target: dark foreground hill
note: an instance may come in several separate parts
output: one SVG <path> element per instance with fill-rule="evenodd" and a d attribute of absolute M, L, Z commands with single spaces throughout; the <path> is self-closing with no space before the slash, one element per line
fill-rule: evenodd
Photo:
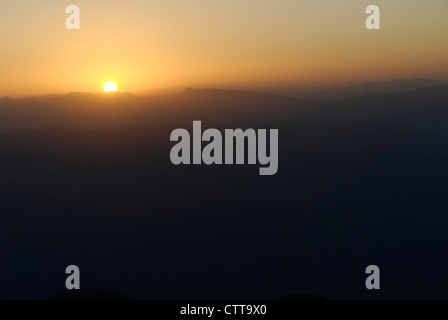
<path fill-rule="evenodd" d="M 134 298 L 163 299 L 277 298 L 296 292 L 334 298 L 446 298 L 447 283 L 443 274 L 448 266 L 445 253 L 448 240 L 446 229 L 448 160 L 447 137 L 396 125 L 359 123 L 351 125 L 302 126 L 280 126 L 279 172 L 273 177 L 258 176 L 258 166 L 175 166 L 170 163 L 169 127 L 86 130 L 62 128 L 0 136 L 1 212 L 0 253 L 2 257 L 0 297 L 5 298 L 43 298 L 64 290 L 66 265 L 76 264 L 81 268 L 82 287 L 94 287 L 123 293 Z M 378 264 L 382 271 L 383 290 L 373 293 L 365 290 L 365 266 Z"/>
<path fill-rule="evenodd" d="M 74 264 L 81 268 L 81 286 L 122 293 L 137 299 L 276 299 L 298 293 L 340 299 L 348 298 L 363 299 L 447 299 L 446 291 L 448 206 L 448 137 L 446 131 L 447 88 L 442 86 L 403 93 L 365 96 L 343 102 L 326 102 L 311 108 L 299 100 L 237 92 L 188 90 L 157 108 L 149 109 L 146 100 L 131 95 L 107 96 L 76 94 L 64 97 L 50 96 L 34 100 L 33 105 L 48 106 L 47 126 L 60 105 L 56 101 L 73 101 L 62 112 L 79 112 L 78 117 L 64 118 L 78 124 L 86 113 L 90 129 L 63 126 L 55 120 L 53 127 L 0 135 L 0 299 L 44 298 L 65 290 L 65 267 Z M 258 176 L 258 165 L 173 165 L 170 161 L 170 132 L 180 126 L 191 130 L 191 120 L 203 120 L 207 126 L 219 129 L 269 126 L 279 129 L 279 170 L 274 176 Z M 7 99 L 1 105 L 8 105 L 18 118 L 2 118 L 3 125 L 34 125 L 43 110 L 26 113 L 31 104 Z M 372 292 L 365 289 L 365 268 L 373 263 L 381 268 L 381 291 Z M 114 121 L 97 124 L 106 114 Z M 21 105 L 18 112 L 10 103 Z M 128 111 L 121 107 L 133 104 Z"/>

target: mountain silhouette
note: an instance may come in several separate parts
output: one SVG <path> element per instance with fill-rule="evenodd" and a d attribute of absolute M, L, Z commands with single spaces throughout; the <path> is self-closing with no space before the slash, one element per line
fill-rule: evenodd
<path fill-rule="evenodd" d="M 0 132 L 13 132 L 23 130 L 41 129 L 58 126 L 68 126 L 80 128 L 98 128 L 131 125 L 142 123 L 148 123 L 148 118 L 158 122 L 157 108 L 152 108 L 144 98 L 127 93 L 98 94 L 88 93 L 70 93 L 64 96 L 53 95 L 40 97 L 33 97 L 5 100 L 0 101 Z"/>
<path fill-rule="evenodd" d="M 199 118 L 213 125 L 261 125 L 267 123 L 274 124 L 319 104 L 311 101 L 305 101 L 279 96 L 257 93 L 232 91 L 187 89 L 174 98 L 168 97 L 164 99 L 148 99 L 127 93 L 98 94 L 88 93 L 70 93 L 64 96 L 55 96 L 33 97 L 0 101 L 0 132 L 13 132 L 24 130 L 40 129 L 58 126 L 68 126 L 78 128 L 99 128 L 135 125 L 186 125 Z"/>
<path fill-rule="evenodd" d="M 367 82 L 344 88 L 323 90 L 312 96 L 316 98 L 346 99 L 374 93 L 399 93 L 416 90 L 418 89 L 435 86 L 447 85 L 446 81 L 426 79 L 422 78 L 416 78 L 412 79 L 400 79 L 382 82 Z"/>
<path fill-rule="evenodd" d="M 96 94 L 90 93 L 70 93 L 64 96 L 51 95 L 40 97 L 32 97 L 0 100 L 0 132 L 12 132 L 48 128 L 58 126 L 65 126 L 88 129 L 140 125 L 166 125 L 185 126 L 195 120 L 200 119 L 212 126 L 275 126 L 284 123 L 306 122 L 315 123 L 350 121 L 394 121 L 405 124 L 443 129 L 446 115 L 443 105 L 446 101 L 446 86 L 435 86 L 407 92 L 383 94 L 372 94 L 342 101 L 323 99 L 299 99 L 261 93 L 243 91 L 188 88 L 177 96 L 155 99 L 136 96 L 129 93 Z M 389 83 L 377 85 L 360 85 L 360 87 L 381 87 L 390 84 L 393 89 L 433 83 L 422 79 L 413 81 L 393 81 Z"/>
<path fill-rule="evenodd" d="M 266 105 L 281 104 L 279 105 L 296 104 L 298 99 L 271 94 L 246 91 L 230 90 L 206 89 L 202 89 L 186 88 L 183 92 L 178 95 L 179 100 L 189 100 L 192 102 L 203 104 L 204 103 L 214 106 L 217 104 L 227 104 L 229 107 L 233 104 L 237 104 L 241 106 L 250 105 L 256 103 L 261 106 Z"/>
<path fill-rule="evenodd" d="M 383 94 L 375 94 L 367 95 L 326 105 L 320 108 L 316 108 L 301 116 L 298 122 L 312 124 L 352 123 L 367 122 L 381 122 L 401 124 L 435 132 L 439 132 L 448 133 L 447 125 L 448 119 L 448 86 L 437 86 L 425 88 L 403 93 Z"/>

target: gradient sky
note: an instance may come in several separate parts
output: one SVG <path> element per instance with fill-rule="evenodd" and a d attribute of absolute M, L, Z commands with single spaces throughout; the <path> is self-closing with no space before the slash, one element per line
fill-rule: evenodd
<path fill-rule="evenodd" d="M 107 80 L 116 81 L 120 91 L 151 92 L 166 88 L 201 87 L 216 87 L 261 88 L 303 85 L 339 85 L 371 80 L 386 80 L 417 77 L 439 78 L 448 76 L 448 0 L 442 0 L 330 0 L 156 0 L 110 0 L 106 1 L 72 0 L 0 0 L 0 96 L 20 96 L 81 91 L 98 92 Z M 365 8 L 372 3 L 381 8 L 381 30 L 371 32 L 365 28 Z M 65 8 L 71 4 L 79 5 L 81 12 L 81 30 L 70 31 L 65 28 Z"/>

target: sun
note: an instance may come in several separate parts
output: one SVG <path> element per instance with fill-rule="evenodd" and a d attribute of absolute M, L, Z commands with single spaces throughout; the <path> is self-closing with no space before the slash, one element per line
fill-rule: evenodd
<path fill-rule="evenodd" d="M 104 84 L 104 91 L 107 92 L 115 92 L 117 90 L 117 86 L 114 82 L 110 81 L 109 81 Z"/>

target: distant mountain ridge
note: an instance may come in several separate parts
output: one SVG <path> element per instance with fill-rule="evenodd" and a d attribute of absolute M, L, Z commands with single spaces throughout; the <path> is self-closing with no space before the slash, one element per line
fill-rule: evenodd
<path fill-rule="evenodd" d="M 268 93 L 250 91 L 240 90 L 227 90 L 208 88 L 201 89 L 193 88 L 188 87 L 178 95 L 179 98 L 188 99 L 207 96 L 209 97 L 232 98 L 253 98 L 258 99 L 262 98 L 269 99 L 282 99 L 290 101 L 298 100 L 296 98 L 286 97 L 285 96 Z"/>
<path fill-rule="evenodd" d="M 429 87 L 403 93 L 371 94 L 351 99 L 338 101 L 332 104 L 317 108 L 301 116 L 299 120 L 300 123 L 325 125 L 332 124 L 370 122 L 377 122 L 397 124 L 409 126 L 433 132 L 448 134 L 448 85 Z"/>
<path fill-rule="evenodd" d="M 313 102 L 286 97 L 253 92 L 216 90 L 212 89 L 196 89 L 188 88 L 183 92 L 175 97 L 157 98 L 146 98 L 127 93 L 102 94 L 75 92 L 62 96 L 57 95 L 0 100 L 0 132 L 9 132 L 38 129 L 61 126 L 80 128 L 96 128 L 117 127 L 133 125 L 162 125 L 167 123 L 178 126 L 184 126 L 198 119 L 207 122 L 211 125 L 248 125 L 275 124 L 281 122 L 285 117 L 305 111 L 314 106 Z"/>
<path fill-rule="evenodd" d="M 412 79 L 399 79 L 382 82 L 366 82 L 340 89 L 332 89 L 324 90 L 314 95 L 314 97 L 319 98 L 346 99 L 373 93 L 398 93 L 416 90 L 421 88 L 444 85 L 448 84 L 446 81 L 426 79 L 422 78 L 416 78 Z"/>
<path fill-rule="evenodd" d="M 127 93 L 102 94 L 79 92 L 74 92 L 66 95 L 50 95 L 38 97 L 27 97 L 15 99 L 5 99 L 0 100 L 0 132 L 11 132 L 25 130 L 39 129 L 60 126 L 66 126 L 82 128 L 94 128 L 109 127 L 133 124 L 136 120 L 140 121 L 143 116 L 142 114 L 155 113 L 148 106 L 146 99 Z"/>
<path fill-rule="evenodd" d="M 63 126 L 84 129 L 107 128 L 129 126 L 160 126 L 169 125 L 175 127 L 190 126 L 193 120 L 201 120 L 209 126 L 248 127 L 274 127 L 284 124 L 325 124 L 349 122 L 381 122 L 401 124 L 441 132 L 447 131 L 448 115 L 448 85 L 437 85 L 404 92 L 368 93 L 349 99 L 300 99 L 258 92 L 213 89 L 198 89 L 188 88 L 176 96 L 155 99 L 137 96 L 126 92 L 114 94 L 74 92 L 63 96 L 55 95 L 14 99 L 4 98 L 0 100 L 0 133 L 49 128 Z M 390 91 L 418 86 L 431 83 L 423 79 L 412 81 L 392 80 L 393 85 Z M 372 83 L 358 85 L 357 88 L 382 88 L 384 83 Z"/>

